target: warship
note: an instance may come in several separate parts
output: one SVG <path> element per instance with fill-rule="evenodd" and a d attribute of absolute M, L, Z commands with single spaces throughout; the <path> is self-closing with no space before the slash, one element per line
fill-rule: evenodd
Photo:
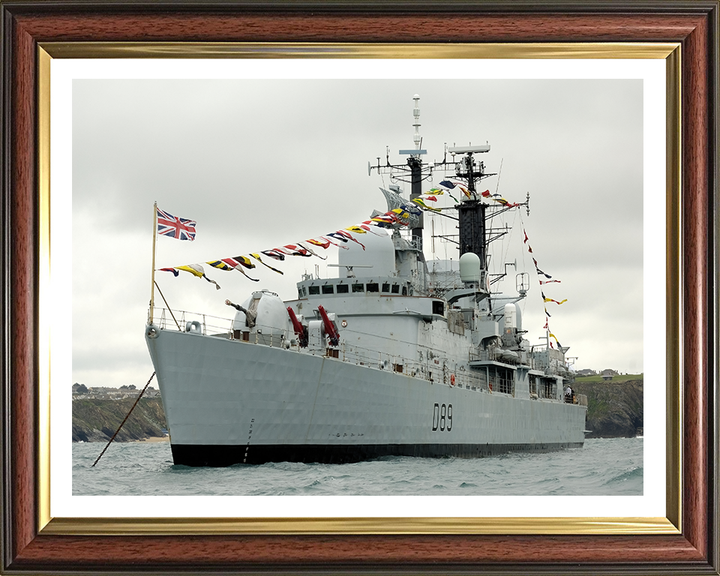
<path fill-rule="evenodd" d="M 368 164 L 368 172 L 389 173 L 394 184 L 381 189 L 389 208 L 366 221 L 361 243 L 349 231 L 332 237 L 344 248 L 338 251 L 337 278 L 306 273 L 297 284 L 297 297 L 286 301 L 270 290 L 254 290 L 241 304 L 225 301 L 235 310 L 234 317 L 210 322 L 204 315 L 169 323 L 165 312 L 151 309 L 145 335 L 164 403 L 174 464 L 194 466 L 222 466 L 283 461 L 341 463 L 392 456 L 473 458 L 518 451 L 548 451 L 583 447 L 587 400 L 569 389 L 572 377 L 566 358 L 567 347 L 553 346 L 547 329 L 542 344 L 531 345 L 525 334 L 519 303 L 529 294 L 529 273 L 516 273 L 516 294 L 506 295 L 493 290 L 505 273 L 490 273 L 488 245 L 507 232 L 492 223 L 504 211 L 529 209 L 529 200 L 514 205 L 479 190 L 480 181 L 493 176 L 478 157 L 490 153 L 490 144 L 447 147 L 442 162 L 424 162 L 416 95 L 414 148 L 399 151 L 405 162 Z M 437 173 L 446 175 L 441 184 L 461 197 L 448 209 L 431 209 L 453 220 L 458 234 L 443 238 L 459 251 L 455 269 L 428 264 L 422 246 L 428 192 L 423 190 Z M 404 198 L 398 182 L 409 184 L 409 198 Z"/>

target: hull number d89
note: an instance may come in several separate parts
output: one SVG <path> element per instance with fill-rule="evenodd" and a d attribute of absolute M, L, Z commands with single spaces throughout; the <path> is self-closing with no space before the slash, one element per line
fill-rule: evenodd
<path fill-rule="evenodd" d="M 433 409 L 432 431 L 451 431 L 453 422 L 452 417 L 452 404 L 441 404 L 435 403 Z"/>

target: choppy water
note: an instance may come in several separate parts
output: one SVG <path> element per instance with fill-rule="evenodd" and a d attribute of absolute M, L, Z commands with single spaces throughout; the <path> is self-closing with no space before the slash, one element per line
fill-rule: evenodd
<path fill-rule="evenodd" d="M 94 469 L 93 463 L 104 447 L 101 443 L 73 443 L 73 495 L 410 495 L 580 495 L 591 496 L 614 495 L 643 495 L 643 439 L 588 439 L 583 448 L 543 454 L 512 454 L 476 459 L 434 459 L 393 457 L 367 462 L 348 464 L 271 463 L 262 465 L 237 465 L 225 468 L 196 468 L 173 465 L 169 443 L 113 443 Z"/>

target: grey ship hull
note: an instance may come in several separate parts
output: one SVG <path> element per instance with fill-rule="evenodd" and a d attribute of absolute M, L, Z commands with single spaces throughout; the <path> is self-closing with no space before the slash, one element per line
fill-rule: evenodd
<path fill-rule="evenodd" d="M 392 455 L 477 457 L 513 451 L 546 451 L 583 446 L 586 407 L 549 400 L 514 397 L 508 394 L 452 386 L 334 358 L 200 334 L 159 330 L 146 339 L 157 374 L 170 431 L 174 463 L 195 466 L 224 466 L 239 463 L 261 463 L 270 461 L 351 462 Z"/>

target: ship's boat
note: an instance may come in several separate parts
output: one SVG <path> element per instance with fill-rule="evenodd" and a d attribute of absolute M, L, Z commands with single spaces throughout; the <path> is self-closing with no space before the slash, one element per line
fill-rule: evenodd
<path fill-rule="evenodd" d="M 405 178 L 412 188 L 407 200 L 397 185 L 383 190 L 389 212 L 375 214 L 372 234 L 364 234 L 362 243 L 347 241 L 338 256 L 338 278 L 323 278 L 306 274 L 297 285 L 297 298 L 286 302 L 269 290 L 256 290 L 240 303 L 225 302 L 235 309 L 235 317 L 215 331 L 202 318 L 173 326 L 151 315 L 145 334 L 162 395 L 175 463 L 193 466 L 217 466 L 284 461 L 342 463 L 395 455 L 423 457 L 478 457 L 514 451 L 544 451 L 582 447 L 587 407 L 584 397 L 565 393 L 571 377 L 564 357 L 568 349 L 558 345 L 531 346 L 525 335 L 519 303 L 528 293 L 528 274 L 517 274 L 517 294 L 508 297 L 490 291 L 497 278 L 488 271 L 488 244 L 495 239 L 487 222 L 500 212 L 529 206 L 529 200 L 519 205 L 493 201 L 478 192 L 477 183 L 491 175 L 476 156 L 489 152 L 490 145 L 447 148 L 444 161 L 426 165 L 417 135 L 415 149 L 405 150 L 406 164 L 370 166 L 379 172 L 392 172 L 396 181 Z M 449 185 L 458 185 L 463 198 L 453 208 L 458 228 L 459 270 L 429 270 L 423 251 L 423 211 L 418 208 L 428 174 L 442 170 L 455 172 Z"/>

